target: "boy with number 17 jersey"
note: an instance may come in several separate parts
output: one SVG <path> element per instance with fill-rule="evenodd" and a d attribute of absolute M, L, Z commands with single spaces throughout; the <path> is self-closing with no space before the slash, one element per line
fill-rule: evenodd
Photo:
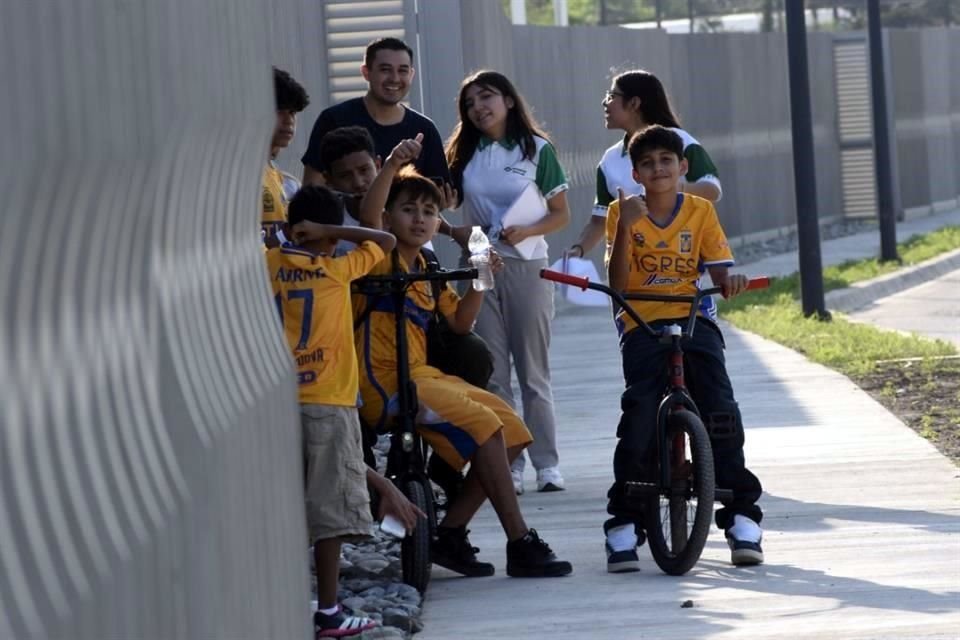
<path fill-rule="evenodd" d="M 372 522 L 366 483 L 380 477 L 369 473 L 363 459 L 360 424 L 357 412 L 358 388 L 358 366 L 353 341 L 350 282 L 369 273 L 396 243 L 391 234 L 373 230 L 343 227 L 342 202 L 326 187 L 310 187 L 300 190 L 290 203 L 289 216 L 296 240 L 304 239 L 303 227 L 312 224 L 312 238 L 298 246 L 288 244 L 266 251 L 268 273 L 286 338 L 297 367 L 303 450 L 307 523 L 316 566 L 318 610 L 313 618 L 317 637 L 347 637 L 376 625 L 371 619 L 345 615 L 337 604 L 340 540 L 369 535 Z M 344 256 L 332 257 L 341 237 L 359 244 L 358 248 Z M 389 489 L 389 482 L 382 480 L 378 491 Z M 415 517 L 406 519 L 415 525 Z"/>

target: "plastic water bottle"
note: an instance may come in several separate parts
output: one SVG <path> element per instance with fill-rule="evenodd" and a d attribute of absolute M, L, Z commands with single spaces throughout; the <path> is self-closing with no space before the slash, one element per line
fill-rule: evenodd
<path fill-rule="evenodd" d="M 468 241 L 468 248 L 471 254 L 470 259 L 471 266 L 478 270 L 478 277 L 474 279 L 472 285 L 475 290 L 480 291 L 490 290 L 494 288 L 494 278 L 489 261 L 489 257 L 491 245 L 486 235 L 483 231 L 480 226 L 473 226 L 471 234 Z"/>

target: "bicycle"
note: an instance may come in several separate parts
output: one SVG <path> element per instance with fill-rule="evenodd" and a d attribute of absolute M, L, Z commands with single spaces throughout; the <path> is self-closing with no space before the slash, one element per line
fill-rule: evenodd
<path fill-rule="evenodd" d="M 410 378 L 405 309 L 408 288 L 416 282 L 446 282 L 458 280 L 474 280 L 477 276 L 477 269 L 444 270 L 437 266 L 422 272 L 397 272 L 389 275 L 367 276 L 355 281 L 354 292 L 372 296 L 393 296 L 393 306 L 396 323 L 396 341 L 398 405 L 397 414 L 389 431 L 391 444 L 388 452 L 385 474 L 426 517 L 420 519 L 412 533 L 404 537 L 401 543 L 401 561 L 403 581 L 424 594 L 431 576 L 430 545 L 436 533 L 438 503 L 427 471 L 428 445 L 416 432 L 416 419 L 419 409 L 415 385 Z"/>
<path fill-rule="evenodd" d="M 541 278 L 562 284 L 598 291 L 607 295 L 637 323 L 637 328 L 653 339 L 671 343 L 667 363 L 668 381 L 658 408 L 654 465 L 656 482 L 626 482 L 625 494 L 644 502 L 645 526 L 652 556 L 661 570 L 670 575 L 682 575 L 689 571 L 700 558 L 710 530 L 714 502 L 732 498 L 732 492 L 715 486 L 712 446 L 696 405 L 685 384 L 682 342 L 694 334 L 700 299 L 722 292 L 720 287 L 705 288 L 693 295 L 625 294 L 585 278 L 545 269 L 540 272 Z M 628 300 L 690 303 L 686 328 L 674 323 L 657 330 L 649 326 L 628 304 Z M 769 278 L 750 279 L 747 290 L 769 287 Z"/>

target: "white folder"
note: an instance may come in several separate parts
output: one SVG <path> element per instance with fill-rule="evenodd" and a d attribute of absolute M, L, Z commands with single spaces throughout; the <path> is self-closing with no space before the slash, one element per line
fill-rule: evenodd
<path fill-rule="evenodd" d="M 513 226 L 528 226 L 541 220 L 548 212 L 547 204 L 535 182 L 530 182 L 502 216 L 500 225 L 501 230 Z M 543 237 L 541 234 L 526 238 L 512 247 L 525 259 L 531 259 L 536 248 Z"/>

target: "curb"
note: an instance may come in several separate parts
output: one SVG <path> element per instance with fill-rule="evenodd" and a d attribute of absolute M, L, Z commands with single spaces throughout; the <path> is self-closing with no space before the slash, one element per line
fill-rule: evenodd
<path fill-rule="evenodd" d="M 848 312 L 860 309 L 879 299 L 925 283 L 932 279 L 960 268 L 960 248 L 917 264 L 870 280 L 863 281 L 846 288 L 828 292 L 825 297 L 826 306 L 830 309 L 842 312 Z"/>

